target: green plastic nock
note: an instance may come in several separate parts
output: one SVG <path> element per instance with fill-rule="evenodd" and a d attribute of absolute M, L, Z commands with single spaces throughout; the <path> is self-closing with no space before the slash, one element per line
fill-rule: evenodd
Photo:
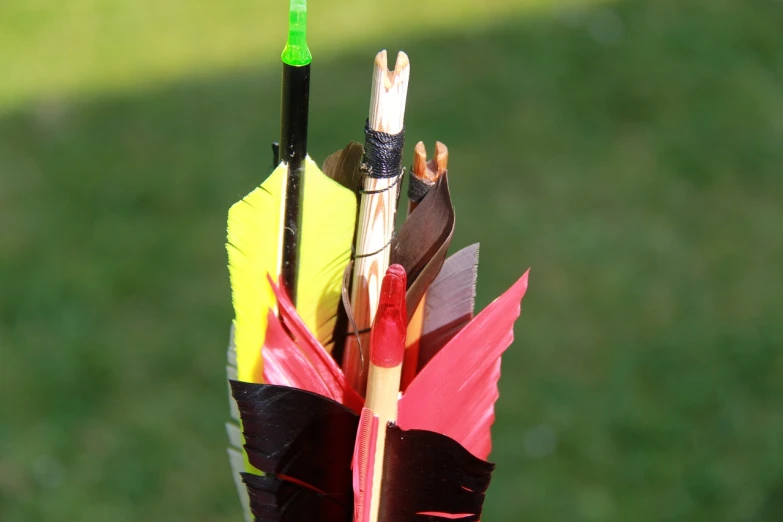
<path fill-rule="evenodd" d="M 282 61 L 286 64 L 293 66 L 305 66 L 312 62 L 312 56 L 306 42 L 307 0 L 290 0 L 289 17 L 289 30 L 287 42 L 282 54 Z"/>

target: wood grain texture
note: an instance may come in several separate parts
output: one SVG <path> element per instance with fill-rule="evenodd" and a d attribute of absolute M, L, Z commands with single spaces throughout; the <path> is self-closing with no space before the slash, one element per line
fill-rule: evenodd
<path fill-rule="evenodd" d="M 364 180 L 357 227 L 354 269 L 352 281 L 351 301 L 359 338 L 355 335 L 347 335 L 343 360 L 343 369 L 347 379 L 357 392 L 364 395 L 368 375 L 369 339 L 365 332 L 372 326 L 378 303 L 382 279 L 388 268 L 400 185 L 401 169 L 399 176 L 388 178 L 376 178 L 370 173 Z M 410 71 L 410 65 L 407 55 L 403 52 L 398 53 L 394 71 L 389 71 L 387 64 L 387 54 L 385 49 L 376 55 L 373 71 L 369 119 L 369 126 L 372 130 L 389 134 L 398 134 L 403 131 L 405 108 Z"/>
<path fill-rule="evenodd" d="M 363 396 L 366 388 L 369 341 L 369 329 L 373 322 L 377 308 L 382 279 L 389 265 L 391 246 L 390 242 L 394 231 L 397 196 L 396 187 L 392 187 L 398 178 L 379 179 L 367 177 L 364 186 L 366 191 L 384 191 L 377 193 L 363 195 L 360 206 L 357 241 L 357 253 L 355 259 L 351 298 L 354 316 L 360 339 L 353 335 L 347 336 L 343 368 L 351 386 Z"/>
<path fill-rule="evenodd" d="M 404 124 L 405 109 L 410 72 L 410 63 L 407 54 L 401 51 L 397 55 L 394 71 L 389 71 L 387 64 L 387 54 L 385 49 L 376 55 L 373 71 L 371 97 L 369 114 L 370 126 L 373 130 L 390 134 L 398 134 L 403 130 Z"/>

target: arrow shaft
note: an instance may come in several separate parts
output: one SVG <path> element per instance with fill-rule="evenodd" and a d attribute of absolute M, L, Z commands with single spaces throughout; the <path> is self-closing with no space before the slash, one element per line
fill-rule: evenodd
<path fill-rule="evenodd" d="M 296 287 L 301 237 L 302 214 L 300 208 L 303 197 L 305 162 L 307 154 L 307 136 L 309 111 L 310 65 L 298 66 L 283 64 L 280 158 L 288 167 L 287 173 L 283 225 L 283 248 L 281 268 L 281 277 L 292 301 L 296 304 Z"/>

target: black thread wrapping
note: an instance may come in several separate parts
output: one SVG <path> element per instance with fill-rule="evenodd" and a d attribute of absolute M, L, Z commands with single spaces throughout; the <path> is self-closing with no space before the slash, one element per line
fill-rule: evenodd
<path fill-rule="evenodd" d="M 357 331 L 348 331 L 347 334 L 350 335 L 363 335 L 371 332 L 372 328 L 370 327 L 366 327 L 368 328 L 364 328 Z"/>
<path fill-rule="evenodd" d="M 409 200 L 418 203 L 423 199 L 434 185 L 434 182 L 428 182 L 418 178 L 415 175 L 411 175 L 409 180 L 408 195 Z"/>
<path fill-rule="evenodd" d="M 401 169 L 397 177 L 394 182 L 385 188 L 377 190 L 368 190 L 360 189 L 359 192 L 361 194 L 368 194 L 366 195 L 379 194 L 391 190 L 399 185 L 403 177 L 404 169 Z M 398 191 L 399 194 L 399 188 Z"/>
<path fill-rule="evenodd" d="M 376 131 L 369 127 L 369 119 L 365 126 L 364 168 L 369 176 L 375 178 L 389 178 L 401 175 L 402 156 L 405 138 L 404 128 L 398 134 L 394 135 Z"/>
<path fill-rule="evenodd" d="M 377 250 L 373 252 L 360 254 L 353 253 L 353 259 L 360 258 L 364 258 L 374 256 L 380 253 L 391 245 L 394 240 L 395 236 L 393 233 L 392 236 L 389 240 L 384 246 Z"/>

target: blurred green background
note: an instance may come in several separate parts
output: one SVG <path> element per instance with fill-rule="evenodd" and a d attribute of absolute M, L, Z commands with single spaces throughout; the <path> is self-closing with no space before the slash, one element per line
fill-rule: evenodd
<path fill-rule="evenodd" d="M 783 2 L 770 0 L 624 0 L 599 2 L 539 0 L 398 0 L 386 2 L 310 1 L 310 44 L 314 55 L 310 144 L 316 161 L 362 135 L 373 56 L 382 48 L 407 50 L 413 64 L 407 115 L 408 143 L 448 144 L 458 231 L 453 246 L 482 242 L 478 303 L 482 307 L 532 266 L 530 287 L 504 368 L 492 459 L 498 464 L 483 516 L 486 521 L 783 521 L 783 127 Z M 241 521 L 241 514 L 225 455 L 227 406 L 224 361 L 231 311 L 224 242 L 226 210 L 264 177 L 271 162 L 269 144 L 279 134 L 279 55 L 284 42 L 287 1 L 3 0 L 0 6 L 0 519 L 4 522 Z"/>

